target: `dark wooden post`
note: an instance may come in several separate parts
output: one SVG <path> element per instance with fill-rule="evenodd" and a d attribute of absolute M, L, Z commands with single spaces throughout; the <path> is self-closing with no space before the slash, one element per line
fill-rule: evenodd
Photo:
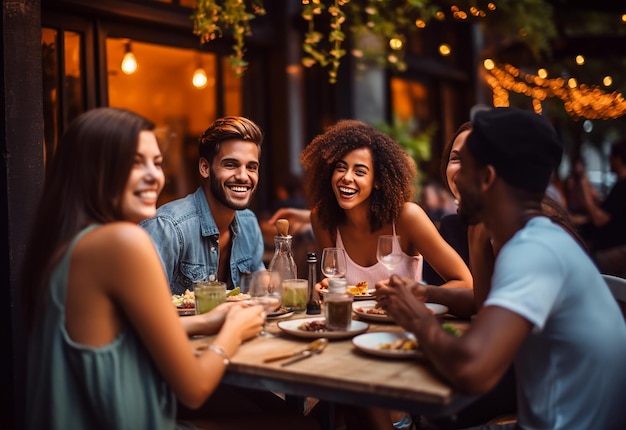
<path fill-rule="evenodd" d="M 3 349 L 4 362 L 9 364 L 0 367 L 0 398 L 4 399 L 0 404 L 0 421 L 3 429 L 22 429 L 26 381 L 24 377 L 25 337 L 22 329 L 19 296 L 20 269 L 35 207 L 43 185 L 44 175 L 43 154 L 41 40 L 41 9 L 40 0 L 2 1 L 0 43 L 2 79 L 0 79 L 0 133 L 0 246 L 1 250 L 0 265 L 0 339 Z"/>

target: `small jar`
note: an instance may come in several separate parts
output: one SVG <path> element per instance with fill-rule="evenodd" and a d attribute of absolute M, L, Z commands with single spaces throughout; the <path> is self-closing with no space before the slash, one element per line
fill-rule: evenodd
<path fill-rule="evenodd" d="M 331 279 L 329 283 L 329 289 L 324 298 L 326 325 L 327 329 L 331 331 L 345 331 L 350 327 L 352 318 L 352 304 L 354 299 L 353 295 L 347 292 L 347 281 L 342 278 L 338 279 Z"/>

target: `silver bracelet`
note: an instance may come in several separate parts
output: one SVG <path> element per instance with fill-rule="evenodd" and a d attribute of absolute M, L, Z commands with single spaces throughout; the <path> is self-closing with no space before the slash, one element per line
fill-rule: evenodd
<path fill-rule="evenodd" d="M 207 346 L 207 349 L 217 354 L 223 358 L 223 363 L 225 367 L 228 367 L 230 363 L 230 359 L 224 350 L 220 347 L 212 344 Z"/>

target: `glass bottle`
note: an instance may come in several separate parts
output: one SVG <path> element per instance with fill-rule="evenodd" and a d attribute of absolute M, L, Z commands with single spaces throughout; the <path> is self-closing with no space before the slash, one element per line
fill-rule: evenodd
<path fill-rule="evenodd" d="M 274 236 L 275 246 L 275 252 L 269 265 L 268 270 L 279 273 L 280 277 L 280 283 L 286 279 L 297 279 L 297 270 L 292 251 L 292 235 L 279 235 Z"/>
<path fill-rule="evenodd" d="M 330 279 L 328 292 L 324 298 L 326 325 L 327 329 L 333 331 L 344 331 L 350 328 L 352 316 L 352 304 L 354 299 L 353 295 L 347 292 L 347 281 L 343 278 Z"/>
<path fill-rule="evenodd" d="M 315 286 L 317 282 L 317 257 L 315 252 L 311 252 L 307 254 L 308 274 L 308 289 L 307 308 L 306 313 L 312 315 L 316 315 L 321 314 L 321 306 L 319 301 L 318 294 L 315 289 Z"/>

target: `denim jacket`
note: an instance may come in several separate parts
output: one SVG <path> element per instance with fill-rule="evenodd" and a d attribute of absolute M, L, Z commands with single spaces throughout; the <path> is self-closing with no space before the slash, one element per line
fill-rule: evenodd
<path fill-rule="evenodd" d="M 208 279 L 210 274 L 217 274 L 219 255 L 219 232 L 209 208 L 203 189 L 199 187 L 194 193 L 180 199 L 165 204 L 158 209 L 155 217 L 143 221 L 139 224 L 150 234 L 159 254 L 169 281 L 172 294 L 183 294 L 186 289 L 193 290 L 193 281 Z M 231 226 L 232 244 L 230 262 L 230 279 L 226 280 L 230 289 L 239 284 L 240 274 L 253 272 L 264 268 L 263 258 L 264 244 L 257 218 L 251 210 L 237 210 Z"/>

